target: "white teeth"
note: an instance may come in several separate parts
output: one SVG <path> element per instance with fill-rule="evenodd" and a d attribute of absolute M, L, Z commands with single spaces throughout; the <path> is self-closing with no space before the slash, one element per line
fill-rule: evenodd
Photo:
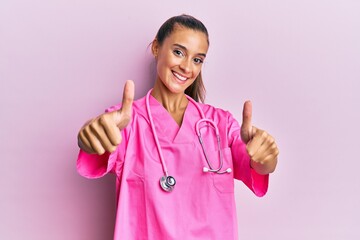
<path fill-rule="evenodd" d="M 187 80 L 187 78 L 180 75 L 175 72 L 172 73 L 180 80 L 183 81 Z"/>

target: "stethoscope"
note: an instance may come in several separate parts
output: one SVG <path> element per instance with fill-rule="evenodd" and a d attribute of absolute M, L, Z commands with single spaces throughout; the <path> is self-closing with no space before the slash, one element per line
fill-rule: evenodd
<path fill-rule="evenodd" d="M 203 172 L 211 172 L 219 174 L 231 173 L 231 168 L 226 168 L 228 169 L 222 171 L 223 163 L 223 157 L 221 147 L 221 142 L 220 137 L 219 130 L 215 122 L 211 120 L 206 118 L 202 110 L 198 104 L 189 96 L 185 95 L 190 102 L 194 104 L 201 116 L 201 119 L 197 122 L 195 126 L 195 130 L 202 148 L 208 167 L 203 167 Z M 149 119 L 153 134 L 161 162 L 164 174 L 160 179 L 160 185 L 163 190 L 167 192 L 171 192 L 174 188 L 176 184 L 176 181 L 174 177 L 169 175 L 165 161 L 163 156 L 158 138 L 150 109 L 149 99 L 152 89 L 146 94 L 146 106 Z M 216 135 L 219 155 L 219 160 L 220 164 L 218 168 L 214 168 L 210 162 L 206 151 L 204 145 L 203 139 L 201 135 L 201 131 L 200 131 L 202 127 L 200 125 L 204 126 L 208 126 L 214 129 Z"/>

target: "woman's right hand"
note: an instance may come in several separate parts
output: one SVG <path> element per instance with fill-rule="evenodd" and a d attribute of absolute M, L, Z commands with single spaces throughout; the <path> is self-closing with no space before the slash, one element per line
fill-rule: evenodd
<path fill-rule="evenodd" d="M 97 154 L 101 155 L 105 153 L 105 151 L 110 152 L 110 153 L 116 150 L 117 146 L 121 143 L 122 139 L 121 133 L 120 131 L 128 125 L 131 119 L 132 109 L 132 105 L 134 97 L 134 81 L 128 80 L 125 84 L 123 94 L 122 106 L 119 110 L 102 114 L 95 118 L 88 121 L 81 129 L 78 134 L 78 144 L 81 149 L 88 153 L 93 154 Z"/>

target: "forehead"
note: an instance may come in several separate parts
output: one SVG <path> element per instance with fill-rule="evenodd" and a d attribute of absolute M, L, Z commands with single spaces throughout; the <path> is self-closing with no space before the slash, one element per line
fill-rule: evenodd
<path fill-rule="evenodd" d="M 172 33 L 165 39 L 164 44 L 171 45 L 175 44 L 179 44 L 185 47 L 186 47 L 186 49 L 195 53 L 206 53 L 208 49 L 208 40 L 206 34 L 200 31 L 198 31 L 191 29 L 183 27 L 175 27 Z"/>

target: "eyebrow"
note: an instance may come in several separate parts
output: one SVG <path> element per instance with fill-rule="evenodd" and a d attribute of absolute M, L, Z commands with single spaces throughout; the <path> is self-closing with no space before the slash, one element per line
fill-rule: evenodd
<path fill-rule="evenodd" d="M 187 48 L 184 46 L 180 44 L 175 43 L 174 45 L 173 43 L 173 45 L 178 47 L 186 51 L 187 51 Z M 200 55 L 204 57 L 205 59 L 206 55 L 205 53 L 199 53 L 196 55 Z"/>

